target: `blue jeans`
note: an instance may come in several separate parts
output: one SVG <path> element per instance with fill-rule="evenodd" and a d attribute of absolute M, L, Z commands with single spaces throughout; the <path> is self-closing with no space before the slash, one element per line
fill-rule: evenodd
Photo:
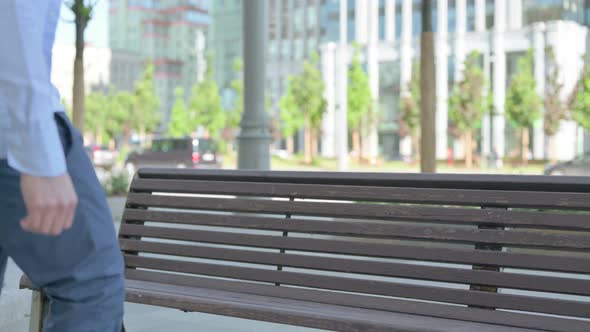
<path fill-rule="evenodd" d="M 0 160 L 0 278 L 3 277 L 7 257 L 11 257 L 32 281 L 35 286 L 43 290 L 49 298 L 49 313 L 44 322 L 44 332 L 121 332 L 125 294 L 123 261 L 110 211 L 102 188 L 96 176 L 92 165 L 83 146 L 81 134 L 74 128 L 64 113 L 55 114 L 66 157 L 68 170 L 79 198 L 79 202 L 76 212 L 72 228 L 57 237 L 33 234 L 23 231 L 20 226 L 20 220 L 27 214 L 20 187 L 20 174 L 7 165 L 6 160 Z"/>

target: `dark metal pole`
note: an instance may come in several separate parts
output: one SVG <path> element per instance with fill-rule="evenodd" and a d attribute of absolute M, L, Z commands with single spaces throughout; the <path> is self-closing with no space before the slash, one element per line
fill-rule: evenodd
<path fill-rule="evenodd" d="M 421 100 L 421 172 L 426 173 L 436 173 L 436 163 L 435 106 L 436 101 L 435 82 L 434 35 L 432 21 L 432 0 L 422 0 L 422 22 L 421 45 L 421 76 L 420 80 Z"/>
<path fill-rule="evenodd" d="M 271 138 L 265 106 L 266 51 L 268 12 L 268 0 L 249 0 L 243 2 L 242 8 L 243 12 L 243 44 L 244 66 L 244 112 L 240 126 L 238 153 L 238 169 L 270 170 L 270 148 Z"/>

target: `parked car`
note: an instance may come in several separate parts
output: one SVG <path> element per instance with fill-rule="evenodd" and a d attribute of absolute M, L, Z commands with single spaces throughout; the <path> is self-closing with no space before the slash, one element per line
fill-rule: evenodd
<path fill-rule="evenodd" d="M 218 153 L 217 144 L 212 139 L 206 138 L 159 138 L 152 141 L 151 148 L 141 151 L 133 152 L 128 155 L 125 165 L 130 174 L 134 173 L 138 168 L 145 167 L 156 167 L 169 168 L 173 167 L 180 168 L 221 168 L 221 157 Z"/>
<path fill-rule="evenodd" d="M 587 153 L 572 160 L 555 164 L 549 165 L 545 168 L 544 175 L 558 175 L 581 176 L 590 176 L 590 152 Z"/>
<path fill-rule="evenodd" d="M 95 167 L 106 168 L 111 168 L 115 164 L 116 156 L 116 152 L 112 151 L 107 147 L 103 145 L 90 145 L 85 147 L 88 154 L 92 162 Z"/>

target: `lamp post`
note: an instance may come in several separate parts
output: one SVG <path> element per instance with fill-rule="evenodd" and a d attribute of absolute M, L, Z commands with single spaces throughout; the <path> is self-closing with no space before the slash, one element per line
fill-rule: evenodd
<path fill-rule="evenodd" d="M 239 144 L 238 149 L 238 169 L 265 170 L 270 170 L 270 146 L 271 138 L 265 106 L 266 53 L 268 10 L 268 0 L 249 0 L 243 4 L 243 42 L 244 64 L 244 111 L 240 125 L 240 133 L 238 137 Z"/>

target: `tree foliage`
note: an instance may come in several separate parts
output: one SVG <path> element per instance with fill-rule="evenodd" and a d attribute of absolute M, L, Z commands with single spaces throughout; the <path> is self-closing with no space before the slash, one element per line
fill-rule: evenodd
<path fill-rule="evenodd" d="M 286 137 L 292 136 L 296 132 L 305 126 L 306 133 L 306 162 L 311 164 L 312 154 L 312 136 L 318 132 L 321 128 L 322 118 L 326 108 L 326 103 L 324 97 L 324 92 L 325 86 L 319 68 L 319 56 L 314 53 L 311 58 L 303 63 L 303 68 L 299 74 L 290 76 L 288 88 L 285 94 L 281 99 L 280 103 L 281 113 L 281 118 L 284 124 L 283 131 Z"/>
<path fill-rule="evenodd" d="M 517 72 L 513 77 L 508 88 L 506 99 L 506 116 L 512 125 L 520 129 L 522 143 L 521 148 L 521 154 L 523 163 L 527 163 L 528 145 L 529 145 L 528 130 L 541 116 L 542 98 L 537 94 L 535 79 L 533 73 L 533 53 L 530 49 L 518 62 Z"/>
<path fill-rule="evenodd" d="M 235 58 L 233 65 L 233 69 L 237 76 L 230 84 L 230 87 L 234 93 L 235 96 L 233 108 L 230 111 L 227 121 L 228 127 L 233 128 L 238 128 L 242 117 L 244 105 L 243 90 L 244 90 L 243 83 L 243 61 L 239 58 Z"/>
<path fill-rule="evenodd" d="M 85 126 L 88 132 L 93 133 L 97 144 L 106 144 L 112 139 L 118 138 L 125 130 L 131 126 L 132 118 L 130 110 L 133 106 L 133 95 L 128 92 L 121 91 L 117 92 L 111 90 L 108 94 L 96 93 L 89 94 L 86 98 L 86 109 Z"/>
<path fill-rule="evenodd" d="M 455 85 L 450 101 L 449 118 L 457 127 L 459 131 L 463 133 L 467 132 L 471 132 L 481 126 L 482 119 L 486 109 L 486 100 L 484 96 L 485 77 L 483 71 L 478 63 L 480 54 L 476 52 L 472 52 L 465 61 L 463 79 Z"/>
<path fill-rule="evenodd" d="M 590 65 L 586 64 L 583 71 L 572 97 L 572 117 L 579 125 L 587 130 L 590 130 Z"/>
<path fill-rule="evenodd" d="M 533 54 L 530 49 L 518 62 L 517 72 L 513 77 L 507 90 L 506 103 L 506 115 L 509 121 L 515 126 L 521 128 L 528 128 L 533 126 L 535 121 L 540 118 L 541 114 L 542 99 L 538 94 L 536 90 L 536 84 L 533 72 Z"/>
<path fill-rule="evenodd" d="M 546 89 L 544 105 L 545 105 L 544 122 L 544 131 L 547 136 L 553 136 L 558 132 L 561 121 L 566 119 L 568 110 L 567 105 L 563 100 L 562 97 L 563 84 L 560 79 L 560 67 L 556 60 L 553 48 L 551 47 L 547 47 L 546 52 L 550 68 L 546 78 Z"/>
<path fill-rule="evenodd" d="M 413 66 L 411 79 L 408 83 L 407 90 L 407 94 L 401 98 L 401 103 L 400 107 L 401 111 L 400 118 L 400 137 L 417 136 L 420 123 L 420 109 L 421 105 L 420 86 L 420 68 L 417 62 Z"/>
<path fill-rule="evenodd" d="M 171 120 L 168 129 L 168 134 L 173 137 L 182 137 L 190 135 L 194 131 L 195 127 L 194 113 L 189 111 L 189 110 L 186 106 L 184 98 L 184 89 L 180 87 L 177 87 L 174 92 L 175 98 L 175 102 L 172 109 L 171 113 Z"/>
<path fill-rule="evenodd" d="M 371 94 L 368 77 L 359 59 L 359 51 L 358 47 L 355 47 L 355 51 L 350 68 L 348 72 L 348 98 L 347 102 L 348 106 L 348 125 L 351 130 L 359 130 L 361 127 L 361 120 L 366 115 L 370 108 L 371 104 Z"/>
<path fill-rule="evenodd" d="M 487 108 L 487 100 L 484 95 L 485 79 L 484 73 L 479 64 L 480 53 L 476 52 L 472 52 L 465 61 L 463 78 L 460 82 L 456 83 L 449 101 L 449 118 L 458 132 L 463 135 L 466 154 L 466 161 L 467 167 L 471 167 L 473 160 L 473 140 L 475 130 L 481 127 L 482 120 Z"/>
<path fill-rule="evenodd" d="M 156 129 L 161 119 L 161 115 L 159 111 L 160 105 L 160 101 L 154 85 L 154 65 L 150 62 L 146 67 L 140 79 L 136 82 L 134 92 L 133 114 L 134 118 L 132 122 L 132 129 L 144 132 L 144 131 L 151 132 Z"/>
<path fill-rule="evenodd" d="M 226 124 L 226 115 L 223 109 L 218 86 L 214 78 L 213 66 L 208 65 L 205 74 L 204 79 L 200 82 L 193 86 L 190 104 L 191 110 L 195 112 L 195 124 L 206 129 L 212 138 L 219 139 L 223 129 Z M 213 63 L 209 55 L 208 64 Z"/>

